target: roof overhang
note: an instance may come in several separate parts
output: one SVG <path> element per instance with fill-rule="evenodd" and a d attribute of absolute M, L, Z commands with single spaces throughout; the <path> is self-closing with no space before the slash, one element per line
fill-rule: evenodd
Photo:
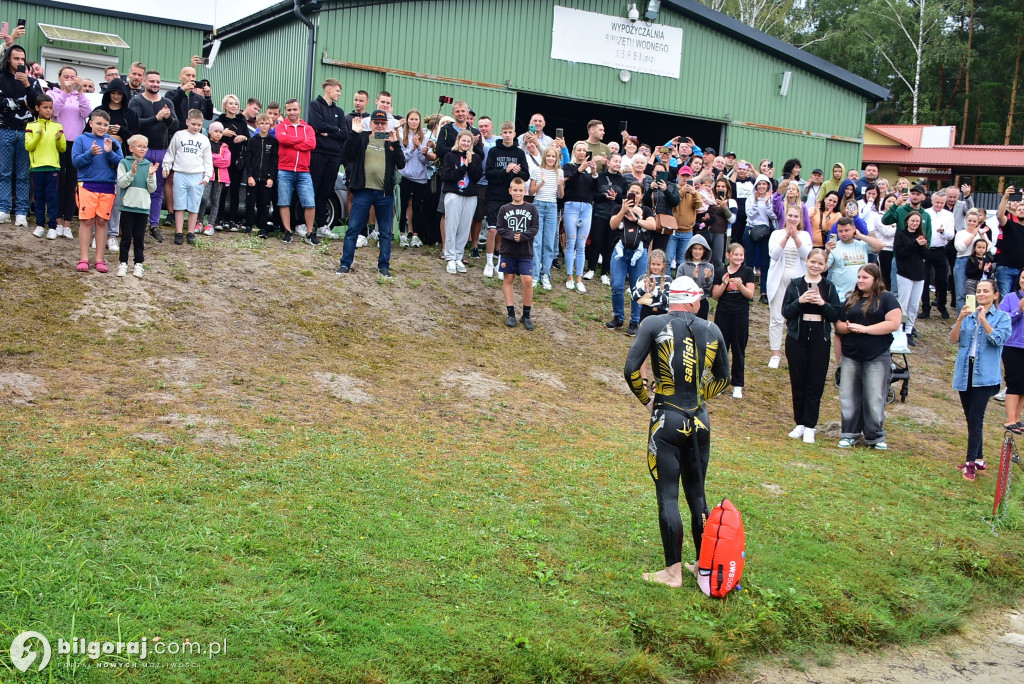
<path fill-rule="evenodd" d="M 42 23 L 37 23 L 38 27 L 48 41 L 58 41 L 84 44 L 108 48 L 128 49 L 132 47 L 117 34 L 75 28 Z"/>

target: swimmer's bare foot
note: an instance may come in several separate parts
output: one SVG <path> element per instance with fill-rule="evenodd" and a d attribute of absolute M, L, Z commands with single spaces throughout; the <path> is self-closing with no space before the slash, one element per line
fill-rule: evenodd
<path fill-rule="evenodd" d="M 692 564 L 685 564 L 686 569 L 691 573 L 692 573 L 694 577 L 698 577 L 698 565 L 696 562 Z"/>
<path fill-rule="evenodd" d="M 646 581 L 662 583 L 668 586 L 677 588 L 682 586 L 681 563 L 676 563 L 662 570 L 652 573 L 644 573 L 643 577 Z"/>

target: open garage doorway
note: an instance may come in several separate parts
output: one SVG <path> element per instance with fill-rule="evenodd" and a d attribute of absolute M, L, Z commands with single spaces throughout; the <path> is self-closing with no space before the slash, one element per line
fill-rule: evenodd
<path fill-rule="evenodd" d="M 662 144 L 677 135 L 690 136 L 700 147 L 710 146 L 723 153 L 719 148 L 722 137 L 723 123 L 601 103 L 574 100 L 517 92 L 515 129 L 520 133 L 527 130 L 531 116 L 538 112 L 546 116 L 545 135 L 554 136 L 556 128 L 563 127 L 568 146 L 587 137 L 586 123 L 592 119 L 600 119 L 605 125 L 605 142 L 620 141 L 619 121 L 628 121 L 630 134 L 638 137 L 641 143 Z"/>

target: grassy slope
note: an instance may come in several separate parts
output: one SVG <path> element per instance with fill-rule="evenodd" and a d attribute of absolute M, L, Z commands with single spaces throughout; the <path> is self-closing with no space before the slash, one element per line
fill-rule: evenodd
<path fill-rule="evenodd" d="M 595 283 L 586 297 L 560 290 L 538 294 L 536 333 L 503 328 L 498 287 L 480 280 L 478 267 L 462 278 L 449 277 L 428 251 L 395 255 L 396 283 L 380 285 L 369 274 L 372 249 L 359 251 L 356 272 L 336 280 L 327 251 L 219 236 L 196 249 L 150 246 L 145 281 L 72 273 L 69 243 L 42 242 L 7 227 L 0 231 L 0 373 L 29 373 L 46 386 L 28 406 L 0 401 L 0 629 L 5 641 L 26 628 L 61 637 L 228 640 L 228 653 L 192 669 L 121 670 L 121 676 L 159 681 L 262 682 L 655 682 L 707 677 L 747 667 L 754 657 L 771 653 L 826 656 L 834 647 L 908 643 L 956 629 L 972 610 L 1019 600 L 1023 520 L 1019 490 L 998 538 L 981 519 L 992 501 L 993 471 L 967 486 L 952 468 L 964 446 L 962 419 L 948 381 L 953 351 L 942 340 L 946 325 L 927 321 L 923 352 L 915 356 L 910 401 L 890 410 L 890 453 L 837 450 L 826 428 L 813 448 L 790 442 L 788 377 L 764 368 L 767 308 L 755 305 L 747 399 L 716 398 L 709 499 L 729 495 L 744 514 L 749 552 L 743 590 L 724 601 L 708 600 L 693 587 L 675 591 L 642 583 L 637 574 L 660 565 L 656 507 L 643 452 L 646 424 L 641 407 L 625 395 L 620 369 L 629 340 L 596 325 L 608 312 L 607 289 Z M 54 681 L 107 681 L 112 673 L 61 655 L 46 673 Z M 835 390 L 828 388 L 822 418 L 838 420 Z M 0 680 L 33 681 L 31 677 L 0 668 Z M 339 387 L 357 401 L 334 398 L 324 381 Z"/>

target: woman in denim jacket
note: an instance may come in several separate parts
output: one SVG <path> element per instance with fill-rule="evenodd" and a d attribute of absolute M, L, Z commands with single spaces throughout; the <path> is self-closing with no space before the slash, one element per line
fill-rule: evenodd
<path fill-rule="evenodd" d="M 1003 347 L 1011 333 L 1010 315 L 994 307 L 998 302 L 998 292 L 994 281 L 980 281 L 976 290 L 977 307 L 973 312 L 965 305 L 961 310 L 950 334 L 951 342 L 959 345 L 954 371 L 953 388 L 959 392 L 968 428 L 967 454 L 965 463 L 959 467 L 965 480 L 974 481 L 976 470 L 985 470 L 982 445 L 984 415 L 990 398 L 997 393 L 1001 382 L 1000 361 Z"/>

